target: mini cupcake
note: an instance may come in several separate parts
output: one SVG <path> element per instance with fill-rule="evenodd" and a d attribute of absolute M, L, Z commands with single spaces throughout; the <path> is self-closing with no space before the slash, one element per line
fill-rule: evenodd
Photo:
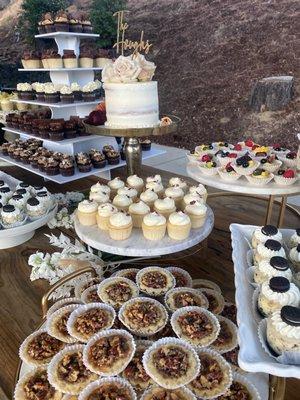
<path fill-rule="evenodd" d="M 129 210 L 129 207 L 132 203 L 132 199 L 131 197 L 127 195 L 117 194 L 113 199 L 113 205 L 117 207 L 118 209 L 118 210 L 126 212 Z"/>
<path fill-rule="evenodd" d="M 47 163 L 45 169 L 47 175 L 51 176 L 58 175 L 59 173 L 59 161 L 55 160 L 53 157 L 49 157 L 51 158 L 48 158 Z"/>
<path fill-rule="evenodd" d="M 283 186 L 288 186 L 294 184 L 297 180 L 298 179 L 297 174 L 293 169 L 289 169 L 283 170 L 285 169 L 281 169 L 277 171 L 277 172 L 274 176 L 275 183 L 278 185 Z"/>
<path fill-rule="evenodd" d="M 82 101 L 82 91 L 81 86 L 76 82 L 72 82 L 70 86 L 74 96 L 74 100 L 75 102 Z"/>
<path fill-rule="evenodd" d="M 165 191 L 165 196 L 174 199 L 176 208 L 180 208 L 184 196 L 184 192 L 182 188 L 178 186 L 174 186 L 167 188 Z"/>
<path fill-rule="evenodd" d="M 125 195 L 131 198 L 133 202 L 137 199 L 137 197 L 138 193 L 136 189 L 130 187 L 126 187 L 125 185 L 125 187 L 118 189 L 117 194 L 120 195 Z"/>
<path fill-rule="evenodd" d="M 289 242 L 289 247 L 296 247 L 299 243 L 300 245 L 300 228 L 297 228 L 291 236 Z"/>
<path fill-rule="evenodd" d="M 289 253 L 289 257 L 292 262 L 295 266 L 297 270 L 300 268 L 300 244 L 296 245 L 298 246 L 292 248 Z"/>
<path fill-rule="evenodd" d="M 193 283 L 192 279 L 190 275 L 187 271 L 182 268 L 175 266 L 172 266 L 165 268 L 172 273 L 171 274 L 174 276 L 176 282 L 175 287 L 192 287 Z"/>
<path fill-rule="evenodd" d="M 90 49 L 83 49 L 80 51 L 79 58 L 79 67 L 82 68 L 93 68 L 94 62 L 94 58 Z"/>
<path fill-rule="evenodd" d="M 27 201 L 31 196 L 30 190 L 23 188 L 18 188 L 20 189 L 16 189 L 14 193 L 15 194 L 23 196 Z"/>
<path fill-rule="evenodd" d="M 269 239 L 275 240 L 281 242 L 282 242 L 282 234 L 275 226 L 271 225 L 266 225 L 262 227 L 255 229 L 252 235 L 252 239 L 251 241 L 253 248 L 256 248 L 260 243 L 264 243 Z"/>
<path fill-rule="evenodd" d="M 6 202 L 12 197 L 13 193 L 8 186 L 4 186 L 0 188 L 0 193 L 2 200 Z M 21 193 L 15 192 L 17 193 L 15 194 L 23 194 Z"/>
<path fill-rule="evenodd" d="M 229 163 L 222 167 L 218 168 L 218 172 L 221 178 L 226 181 L 233 181 L 231 182 L 238 180 L 241 176 L 241 174 L 237 173 L 233 167 L 231 162 L 229 162 Z"/>
<path fill-rule="evenodd" d="M 258 245 L 254 253 L 254 264 L 256 265 L 263 260 L 268 260 L 273 257 L 276 256 L 284 257 L 286 256 L 285 251 L 280 242 L 275 240 L 269 239 L 262 243 L 258 244 Z"/>
<path fill-rule="evenodd" d="M 59 93 L 55 87 L 51 84 L 44 86 L 44 90 L 45 94 L 44 95 L 46 104 L 47 103 L 52 103 L 50 104 L 57 103 L 60 101 L 60 97 Z"/>
<path fill-rule="evenodd" d="M 276 311 L 267 318 L 267 324 L 266 335 L 268 344 L 275 354 L 280 355 L 285 352 L 295 352 L 296 354 L 300 352 L 300 343 L 299 339 L 300 335 L 300 308 L 291 306 L 285 306 L 280 310 Z"/>
<path fill-rule="evenodd" d="M 5 228 L 8 228 L 13 227 L 18 225 L 24 221 L 24 215 L 20 210 L 20 209 L 15 207 L 15 206 L 8 204 L 2 207 L 0 211 L 1 220 L 2 224 Z"/>
<path fill-rule="evenodd" d="M 111 239 L 119 241 L 120 240 L 125 240 L 129 238 L 131 234 L 133 225 L 132 221 L 132 217 L 128 213 L 120 211 L 120 212 L 114 214 L 110 216 L 108 226 L 108 232 Z"/>
<path fill-rule="evenodd" d="M 222 354 L 232 350 L 238 345 L 237 330 L 237 326 L 231 321 L 228 318 L 218 315 L 217 318 L 219 322 L 220 326 L 219 334 L 214 342 L 209 346 L 213 349 L 217 351 Z"/>
<path fill-rule="evenodd" d="M 63 52 L 62 61 L 63 59 L 63 64 L 64 68 L 71 68 L 71 69 L 79 67 L 78 66 L 78 61 L 75 53 L 74 50 L 72 50 L 64 49 Z"/>
<path fill-rule="evenodd" d="M 133 227 L 137 228 L 141 228 L 144 217 L 150 212 L 150 208 L 146 204 L 141 201 L 139 201 L 139 202 L 131 204 L 129 207 L 129 212 L 132 218 L 133 223 Z"/>
<path fill-rule="evenodd" d="M 266 281 L 269 281 L 273 277 L 284 277 L 291 281 L 292 279 L 292 274 L 291 265 L 287 259 L 283 257 L 278 256 L 274 256 L 269 259 L 260 261 L 257 266 L 254 267 L 254 281 L 259 284 L 261 284 Z"/>
<path fill-rule="evenodd" d="M 142 201 L 149 206 L 151 210 L 153 210 L 154 204 L 154 202 L 158 199 L 158 195 L 153 191 L 155 190 L 150 189 L 146 189 L 145 191 L 140 194 L 140 200 Z"/>
<path fill-rule="evenodd" d="M 207 299 L 209 304 L 208 305 L 208 310 L 215 314 L 219 314 L 223 311 L 224 305 L 224 298 L 220 292 L 213 289 L 203 288 L 202 289 L 198 289 Z"/>
<path fill-rule="evenodd" d="M 278 158 L 283 162 L 286 167 L 295 169 L 297 166 L 297 153 L 293 151 L 289 151 L 283 155 L 279 155 Z"/>
<path fill-rule="evenodd" d="M 186 182 L 182 179 L 178 177 L 171 177 L 169 181 L 169 186 L 172 187 L 179 187 L 185 192 L 183 193 L 187 193 L 188 189 L 188 186 Z"/>
<path fill-rule="evenodd" d="M 44 191 L 39 191 L 36 193 L 36 197 L 43 206 L 47 209 L 53 206 L 53 200 L 51 194 L 46 190 L 47 191 L 42 190 Z"/>
<path fill-rule="evenodd" d="M 118 189 L 122 188 L 126 185 L 125 184 L 119 177 L 115 177 L 115 178 L 108 182 L 108 186 L 110 187 L 111 191 L 111 197 L 113 198 L 117 193 Z"/>
<path fill-rule="evenodd" d="M 266 157 L 267 158 L 262 158 L 260 161 L 260 167 L 267 171 L 271 172 L 269 173 L 274 173 L 281 167 L 282 163 L 282 161 L 278 160 L 276 155 L 273 154 Z"/>
<path fill-rule="evenodd" d="M 148 295 L 156 297 L 163 295 L 175 286 L 175 280 L 173 276 L 170 272 L 165 269 L 155 266 L 151 266 L 153 267 L 148 267 L 144 268 L 138 272 L 136 279 L 137 284 L 140 290 Z"/>
<path fill-rule="evenodd" d="M 98 191 L 103 192 L 109 195 L 110 195 L 111 191 L 110 187 L 108 185 L 97 182 L 97 183 L 91 186 L 90 191 L 91 193 L 100 192 Z"/>
<path fill-rule="evenodd" d="M 123 277 L 112 277 L 106 279 L 99 284 L 98 290 L 98 294 L 100 298 L 103 302 L 108 304 L 118 309 L 126 302 L 131 299 L 139 295 L 139 291 L 137 285 L 128 279 Z"/>
<path fill-rule="evenodd" d="M 204 201 L 199 194 L 195 193 L 189 193 L 185 195 L 182 202 L 181 208 L 184 210 L 187 205 L 194 201 L 196 201 L 200 203 L 204 204 Z"/>
<path fill-rule="evenodd" d="M 53 313 L 47 320 L 46 327 L 48 334 L 60 340 L 65 343 L 74 343 L 78 340 L 70 336 L 67 329 L 67 323 L 68 319 L 72 312 L 80 306 L 77 304 L 73 304 L 62 307 Z"/>
<path fill-rule="evenodd" d="M 111 58 L 108 50 L 106 49 L 98 49 L 94 60 L 95 62 L 95 66 L 102 69 L 106 66 L 105 65 L 112 63 L 112 59 Z"/>
<path fill-rule="evenodd" d="M 198 307 L 208 308 L 208 301 L 205 295 L 201 293 L 197 289 L 182 287 L 178 287 L 173 289 L 169 290 L 165 297 L 164 301 L 167 308 L 169 311 L 174 312 L 179 309 L 185 307 L 197 306 Z"/>
<path fill-rule="evenodd" d="M 96 216 L 97 224 L 100 230 L 108 231 L 109 227 L 109 220 L 112 215 L 117 213 L 118 209 L 113 205 L 112 204 L 107 202 L 107 203 L 100 204 L 98 207 L 98 211 Z"/>
<path fill-rule="evenodd" d="M 162 180 L 161 175 L 157 174 L 156 175 L 147 177 L 146 179 L 146 183 L 156 182 L 157 183 L 162 183 Z"/>
<path fill-rule="evenodd" d="M 143 236 L 147 239 L 153 241 L 161 240 L 165 236 L 167 224 L 166 219 L 163 215 L 161 215 L 156 212 L 154 212 L 147 214 L 143 219 L 142 226 Z"/>
<path fill-rule="evenodd" d="M 44 206 L 36 197 L 32 197 L 28 199 L 26 203 L 26 211 L 28 216 L 33 220 L 40 218 L 47 213 L 48 210 Z"/>
<path fill-rule="evenodd" d="M 198 186 L 191 186 L 189 189 L 189 193 L 196 194 L 200 196 L 203 200 L 204 203 L 206 203 L 207 197 L 207 191 L 204 185 L 202 184 L 198 184 Z"/>
<path fill-rule="evenodd" d="M 94 201 L 86 200 L 84 200 L 78 204 L 77 212 L 77 216 L 79 221 L 82 225 L 89 226 L 95 225 L 97 223 L 96 218 L 98 206 L 98 204 Z"/>
<path fill-rule="evenodd" d="M 71 159 L 63 159 L 59 164 L 59 171 L 62 176 L 71 176 L 75 174 L 75 170 L 74 161 Z"/>
<path fill-rule="evenodd" d="M 89 195 L 89 200 L 97 202 L 100 206 L 100 204 L 108 203 L 110 198 L 109 199 L 109 194 L 106 193 L 101 191 L 97 191 L 99 192 L 91 192 Z"/>
<path fill-rule="evenodd" d="M 66 103 L 74 103 L 74 95 L 72 90 L 70 86 L 65 85 L 60 88 L 60 98 L 61 102 Z"/>
<path fill-rule="evenodd" d="M 259 162 L 254 160 L 247 154 L 243 156 L 236 159 L 234 163 L 232 163 L 232 165 L 234 169 L 238 174 L 243 175 L 250 175 L 258 168 L 259 164 Z"/>
<path fill-rule="evenodd" d="M 106 157 L 109 165 L 115 165 L 119 164 L 120 160 L 120 154 L 119 152 L 115 150 L 112 150 L 107 152 Z"/>
<path fill-rule="evenodd" d="M 288 305 L 298 307 L 300 302 L 300 294 L 299 290 L 296 285 L 292 283 L 287 279 L 283 277 L 272 277 L 270 280 L 265 282 L 261 285 L 258 297 L 258 304 L 257 304 L 259 312 L 264 316 L 269 316 L 275 311 L 280 310 L 283 306 Z"/>
<path fill-rule="evenodd" d="M 155 181 L 147 181 L 145 188 L 154 191 L 157 195 L 158 197 L 162 197 L 162 196 L 164 193 L 164 188 L 161 182 Z M 149 179 L 148 177 L 147 179 Z"/>
<path fill-rule="evenodd" d="M 130 175 L 132 176 L 128 176 L 127 181 L 126 180 L 128 187 L 135 189 L 137 191 L 138 195 L 140 195 L 142 191 L 144 186 L 144 182 L 142 178 L 141 178 L 136 175 Z"/>
<path fill-rule="evenodd" d="M 92 163 L 90 157 L 85 153 L 84 153 L 81 152 L 76 155 L 76 161 L 79 172 L 90 172 L 92 169 Z"/>
<path fill-rule="evenodd" d="M 54 20 L 54 24 L 56 31 L 61 32 L 69 32 L 69 22 L 68 13 L 62 10 L 61 10 L 57 12 Z"/>
<path fill-rule="evenodd" d="M 189 216 L 191 223 L 191 227 L 192 229 L 196 229 L 200 228 L 204 225 L 206 218 L 207 213 L 207 209 L 206 205 L 201 203 L 197 201 L 192 201 L 187 205 L 184 210 L 185 214 Z"/>
<path fill-rule="evenodd" d="M 176 211 L 175 200 L 170 197 L 166 197 L 162 199 L 158 199 L 154 201 L 154 208 L 153 206 L 154 211 L 162 215 L 167 219 L 168 219 L 171 214 Z"/>
<path fill-rule="evenodd" d="M 106 159 L 103 153 L 99 151 L 95 151 L 91 156 L 91 160 L 94 168 L 99 169 L 104 168 L 106 165 Z"/>

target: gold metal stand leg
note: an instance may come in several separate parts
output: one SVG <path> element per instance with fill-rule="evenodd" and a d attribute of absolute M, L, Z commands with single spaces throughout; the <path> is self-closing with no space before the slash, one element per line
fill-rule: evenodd
<path fill-rule="evenodd" d="M 140 171 L 142 162 L 142 153 L 140 144 L 138 139 L 136 138 L 127 138 L 126 136 L 125 141 L 125 151 L 127 166 L 127 174 L 130 175 L 136 174 Z"/>
<path fill-rule="evenodd" d="M 267 212 L 265 220 L 265 225 L 270 224 L 272 213 L 275 196 L 270 194 L 267 208 Z"/>
<path fill-rule="evenodd" d="M 269 382 L 270 380 L 269 393 L 269 400 L 284 400 L 285 395 L 286 379 L 281 377 L 270 375 Z"/>
<path fill-rule="evenodd" d="M 280 208 L 280 211 L 278 221 L 278 228 L 281 228 L 283 224 L 285 212 L 287 200 L 287 196 L 285 195 L 286 196 L 282 196 Z"/>

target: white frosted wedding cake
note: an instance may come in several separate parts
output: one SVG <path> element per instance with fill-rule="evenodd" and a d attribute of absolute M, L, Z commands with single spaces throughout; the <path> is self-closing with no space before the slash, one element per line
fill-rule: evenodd
<path fill-rule="evenodd" d="M 151 81 L 156 67 L 154 63 L 147 61 L 143 55 L 138 54 L 135 56 L 119 56 L 115 62 L 104 67 L 102 74 L 102 81 L 104 82 L 106 113 L 107 120 L 105 125 L 114 128 L 131 128 L 154 127 L 159 125 L 159 115 L 158 96 L 157 81 Z"/>

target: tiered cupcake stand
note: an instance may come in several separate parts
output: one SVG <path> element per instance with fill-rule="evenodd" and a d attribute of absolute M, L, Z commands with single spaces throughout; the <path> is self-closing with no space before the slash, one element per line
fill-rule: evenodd
<path fill-rule="evenodd" d="M 232 182 L 224 181 L 219 175 L 207 176 L 201 173 L 195 164 L 191 163 L 187 163 L 187 172 L 190 177 L 204 185 L 225 191 L 232 192 L 232 193 L 219 193 L 217 195 L 221 196 L 234 194 L 242 196 L 268 196 L 268 203 L 265 220 L 265 224 L 269 224 L 271 220 L 275 197 L 281 197 L 280 208 L 277 226 L 281 227 L 283 223 L 287 199 L 287 196 L 300 193 L 300 182 L 299 180 L 294 184 L 290 186 L 278 186 L 275 182 L 271 182 L 263 186 L 259 186 L 253 185 L 246 180 L 246 178 L 242 177 L 236 181 Z"/>
<path fill-rule="evenodd" d="M 107 144 L 116 146 L 116 142 L 114 137 L 107 137 L 96 135 L 89 135 L 60 141 L 54 141 L 43 139 L 44 146 L 50 150 L 61 152 L 73 155 L 79 152 L 87 152 L 92 148 L 100 149 Z M 45 107 L 49 107 L 52 114 L 52 118 L 62 118 L 67 119 L 71 116 L 76 115 L 80 117 L 84 117 L 88 115 L 100 101 L 84 102 L 64 103 L 60 102 L 55 104 L 36 101 L 12 100 L 16 102 Z M 82 86 L 89 82 L 94 80 L 94 72 L 102 68 L 76 68 L 46 69 L 41 68 L 36 70 L 20 69 L 19 71 L 29 72 L 30 71 L 50 72 L 50 77 L 52 82 L 58 84 L 64 84 L 68 85 L 75 81 Z M 7 156 L 0 155 L 1 159 L 41 176 L 46 179 L 61 184 L 94 175 L 110 180 L 110 170 L 127 164 L 123 161 L 116 165 L 109 165 L 102 169 L 93 169 L 89 172 L 81 173 L 77 170 L 73 176 L 65 177 L 61 175 L 49 176 L 30 166 L 14 160 Z M 63 32 L 55 32 L 46 34 L 36 35 L 35 38 L 46 39 L 54 39 L 57 45 L 59 54 L 63 54 L 64 49 L 74 50 L 75 54 L 79 55 L 80 39 L 89 39 L 98 37 L 100 35 L 94 34 Z M 4 127 L 3 129 L 8 132 L 19 135 L 22 139 L 37 138 L 37 137 L 28 133 L 15 129 Z M 143 154 L 143 159 L 151 158 L 166 153 L 154 145 L 151 150 Z"/>

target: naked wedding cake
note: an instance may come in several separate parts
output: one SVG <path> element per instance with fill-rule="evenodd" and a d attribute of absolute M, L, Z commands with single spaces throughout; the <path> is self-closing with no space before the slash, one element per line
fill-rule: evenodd
<path fill-rule="evenodd" d="M 102 75 L 103 86 L 105 91 L 106 117 L 107 117 L 106 126 L 114 128 L 131 128 L 154 127 L 160 124 L 159 118 L 158 95 L 157 82 L 152 80 L 156 66 L 153 62 L 147 61 L 143 55 L 139 54 L 133 56 L 119 56 L 114 63 L 104 67 Z"/>

